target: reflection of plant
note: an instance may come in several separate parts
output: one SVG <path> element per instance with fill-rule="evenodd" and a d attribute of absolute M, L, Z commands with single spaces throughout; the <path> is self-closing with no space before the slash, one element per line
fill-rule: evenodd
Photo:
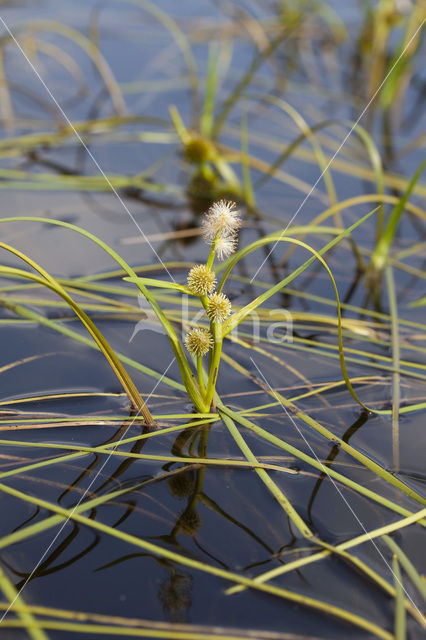
<path fill-rule="evenodd" d="M 166 580 L 161 583 L 159 588 L 158 597 L 162 604 L 164 612 L 172 622 L 185 622 L 188 611 L 192 603 L 191 591 L 193 578 L 190 574 L 184 573 L 177 573 L 173 567 L 171 571 L 170 581 Z"/>
<path fill-rule="evenodd" d="M 202 520 L 201 517 L 195 509 L 189 508 L 182 512 L 180 516 L 177 524 L 182 530 L 185 534 L 189 536 L 193 536 L 200 528 L 202 524 Z"/>
<path fill-rule="evenodd" d="M 168 481 L 168 486 L 169 490 L 173 496 L 179 499 L 182 499 L 191 495 L 194 490 L 194 475 L 191 470 L 187 470 L 173 475 Z"/>

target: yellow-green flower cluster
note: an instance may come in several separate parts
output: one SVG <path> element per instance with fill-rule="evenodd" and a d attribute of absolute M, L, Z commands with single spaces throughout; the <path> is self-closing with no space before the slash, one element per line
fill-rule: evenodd
<path fill-rule="evenodd" d="M 185 338 L 185 345 L 188 351 L 192 354 L 198 357 L 203 356 L 212 348 L 214 343 L 213 338 L 209 330 L 202 328 L 192 328 L 188 333 Z"/>
<path fill-rule="evenodd" d="M 212 271 L 205 265 L 195 265 L 189 272 L 187 280 L 187 286 L 192 293 L 199 296 L 205 295 L 213 292 L 216 282 L 216 277 L 213 271 Z"/>
<path fill-rule="evenodd" d="M 208 299 L 207 314 L 210 320 L 222 322 L 231 314 L 232 306 L 230 301 L 228 297 L 222 293 L 214 293 Z"/>

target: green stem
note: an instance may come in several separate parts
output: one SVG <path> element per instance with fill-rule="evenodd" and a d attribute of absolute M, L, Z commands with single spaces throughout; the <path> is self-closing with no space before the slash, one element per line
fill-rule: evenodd
<path fill-rule="evenodd" d="M 203 375 L 202 356 L 197 356 L 197 372 L 198 382 L 201 392 L 204 397 L 205 394 L 205 389 L 203 377 Z"/>
<path fill-rule="evenodd" d="M 216 238 L 215 238 L 212 243 L 208 259 L 206 265 L 208 269 L 212 269 L 214 263 L 215 257 L 215 250 Z"/>
<path fill-rule="evenodd" d="M 206 389 L 205 403 L 207 407 L 207 411 L 209 411 L 211 407 L 214 395 L 221 355 L 223 338 L 222 335 L 222 326 L 221 322 L 212 320 L 210 325 L 212 336 L 213 334 L 214 344 L 209 369 L 209 374 Z"/>

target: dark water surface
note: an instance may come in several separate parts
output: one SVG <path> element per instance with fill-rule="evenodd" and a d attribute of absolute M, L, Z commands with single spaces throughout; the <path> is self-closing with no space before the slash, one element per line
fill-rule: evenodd
<path fill-rule="evenodd" d="M 187 69 L 171 35 L 148 13 L 126 2 L 56 1 L 1 4 L 0 15 L 14 33 L 25 23 L 56 20 L 88 35 L 90 28 L 121 87 L 129 115 L 151 118 L 111 130 L 111 135 L 86 141 L 97 162 L 107 175 L 136 175 L 161 162 L 154 183 L 171 186 L 161 194 L 144 191 L 95 192 L 2 188 L 2 216 L 32 215 L 67 220 L 98 235 L 134 266 L 152 265 L 157 259 L 135 226 L 139 224 L 164 262 L 204 261 L 207 247 L 197 238 L 173 242 L 155 239 L 155 235 L 198 226 L 204 200 L 185 195 L 191 176 L 170 125 L 169 105 L 175 105 L 189 127 L 192 112 Z M 88 455 L 4 479 L 7 485 L 67 508 L 117 489 L 145 482 L 141 487 L 84 515 L 197 560 L 251 577 L 301 556 L 308 545 L 253 471 L 197 465 L 172 475 L 183 463 Z M 24 602 L 55 608 L 151 620 L 267 630 L 323 639 L 368 639 L 372 635 L 332 617 L 255 590 L 226 596 L 227 582 L 158 557 L 82 524 L 68 522 L 56 538 L 57 526 L 0 550 L 1 565 L 18 591 L 31 576 L 23 592 Z M 1 444 L 0 473 L 62 452 L 36 447 L 40 443 L 91 446 L 141 434 L 141 424 L 128 424 L 129 402 L 101 354 L 42 325 L 16 320 L 11 310 L 1 309 L 0 344 L 1 402 L 52 394 L 112 392 L 117 395 L 39 400 L 20 405 L 4 404 L 0 409 L 23 411 L 26 417 L 74 418 L 80 425 L 1 431 L 0 438 L 35 443 L 32 448 Z M 336 52 L 317 41 L 312 50 L 292 42 L 264 64 L 229 117 L 220 142 L 238 149 L 242 109 L 249 111 L 250 153 L 270 163 L 297 134 L 292 122 L 272 106 L 256 107 L 250 98 L 260 93 L 281 95 L 312 124 L 326 119 L 357 118 L 367 103 L 351 80 L 356 42 L 363 19 L 359 2 L 332 3 L 348 31 L 346 43 Z M 244 438 L 258 458 L 300 473 L 269 473 L 314 533 L 333 545 L 399 519 L 398 515 L 340 484 L 339 488 L 316 470 L 246 430 Z M 224 69 L 230 62 L 217 99 L 224 100 L 252 62 L 255 47 L 236 18 L 250 15 L 260 20 L 274 20 L 273 2 L 221 3 L 187 0 L 181 3 L 160 0 L 156 5 L 173 16 L 190 38 L 201 79 L 205 78 L 209 43 L 221 41 Z M 360 614 L 392 633 L 395 602 L 351 566 L 334 557 L 275 578 L 272 584 L 317 598 Z M 29 255 L 56 277 L 75 277 L 115 270 L 111 257 L 89 242 L 66 230 L 30 223 L 1 225 L 1 240 Z M 390 471 L 393 467 L 391 416 L 367 415 L 342 386 L 297 402 L 301 409 Z M 290 344 L 266 346 L 269 356 L 228 342 L 225 353 L 258 378 L 253 359 L 268 382 L 289 397 L 304 393 L 310 386 L 342 379 L 339 360 Z M 45 27 L 42 40 L 58 46 L 78 65 L 86 88 L 80 96 L 72 79 L 54 59 L 41 54 L 31 59 L 72 123 L 111 116 L 115 110 L 97 71 L 82 49 Z M 254 421 L 262 427 L 355 480 L 413 512 L 422 508 L 300 421 L 293 422 L 279 405 Z M 62 115 L 15 44 L 4 48 L 4 60 L 16 121 L 2 126 L 2 138 L 54 130 Z M 320 174 L 316 163 L 293 155 L 282 168 L 308 187 L 271 180 L 255 191 L 261 220 L 246 218 L 240 246 L 287 225 Z M 119 318 L 94 310 L 91 316 L 115 349 L 155 370 L 179 381 L 179 372 L 166 337 L 146 329 L 130 341 L 138 316 Z M 204 456 L 242 459 L 241 452 L 221 420 L 209 427 L 168 434 L 123 446 L 124 451 L 157 455 Z M 92 160 L 72 136 L 59 146 L 40 146 L 35 156 L 24 152 L 1 158 L 1 167 L 37 173 L 100 175 Z M 420 147 L 398 157 L 398 152 L 424 132 L 424 109 L 418 107 L 425 76 L 419 71 L 406 93 L 408 123 L 393 130 L 394 159 L 386 157 L 388 173 L 411 177 L 424 155 Z M 400 415 L 400 478 L 422 495 L 425 487 L 425 447 L 424 410 Z M 223 361 L 217 391 L 230 406 L 239 410 L 270 403 L 272 397 Z M 185 394 L 127 367 L 143 396 L 153 393 L 148 405 L 154 414 L 188 413 L 193 410 Z M 329 261 L 343 301 L 364 306 L 367 291 L 358 283 L 355 258 L 347 245 L 333 250 Z M 52 513 L 0 492 L 0 537 L 41 521 Z M 408 306 L 424 294 L 422 277 L 395 270 L 400 318 L 424 323 L 424 308 Z M 360 386 L 363 402 L 377 408 L 391 408 L 391 372 L 349 362 L 350 376 L 382 375 L 381 384 Z M 421 525 L 403 528 L 394 538 L 422 574 L 426 573 L 425 537 Z M 381 542 L 357 546 L 354 553 L 391 583 L 391 551 Z M 296 290 L 334 300 L 327 274 L 314 267 L 290 285 Z M 270 301 L 269 308 L 332 315 L 330 306 L 289 293 Z M 337 170 L 333 175 L 340 200 L 376 190 L 372 183 Z M 25 289 L 12 295 L 48 318 L 65 318 L 64 326 L 84 334 L 69 310 L 46 306 L 41 311 Z M 297 224 L 306 224 L 328 206 L 322 180 L 297 214 Z M 424 240 L 424 226 L 411 216 L 399 228 L 396 245 L 400 251 Z M 338 340 L 325 326 L 295 321 L 295 335 L 332 344 Z M 424 379 L 401 378 L 402 405 L 424 401 Z M 352 338 L 345 345 L 392 357 L 387 323 L 377 345 Z M 369 167 L 365 152 L 353 135 L 337 157 L 361 167 Z M 405 325 L 401 330 L 401 358 L 425 365 L 424 351 L 412 351 L 403 347 L 421 343 Z M 261 290 L 235 278 L 226 292 L 240 306 Z M 277 248 L 256 279 L 274 283 L 283 249 Z M 363 250 L 374 247 L 374 223 L 370 220 L 353 235 Z M 253 276 L 266 255 L 262 250 L 245 261 L 238 276 Z M 383 121 L 379 110 L 370 128 L 383 155 Z M 348 225 L 375 206 L 367 204 L 345 212 L 344 223 Z M 115 426 L 83 424 L 95 417 L 123 416 Z M 423 638 L 420 626 L 408 615 L 407 627 L 410 640 Z M 0 627 L 0 638 L 26 638 L 27 632 Z M 307 255 L 298 249 L 290 258 L 289 269 L 295 268 Z M 327 131 L 336 148 L 348 129 Z M 404 576 L 408 594 L 420 608 L 421 597 Z M 414 269 L 424 269 L 420 252 L 408 262 Z M 151 142 L 140 139 L 140 132 L 163 132 Z M 69 632 L 47 631 L 49 639 L 68 638 Z M 18 261 L 5 252 L 2 264 L 18 266 Z M 328 240 L 313 235 L 312 245 L 318 249 Z M 186 272 L 182 267 L 172 272 L 183 283 Z M 160 265 L 151 277 L 166 278 Z M 18 424 L 16 415 L 1 427 Z M 386 294 L 381 310 L 389 311 Z M 104 282 L 121 286 L 119 279 Z M 348 312 L 346 317 L 366 319 Z M 420 196 L 411 200 L 421 207 Z"/>

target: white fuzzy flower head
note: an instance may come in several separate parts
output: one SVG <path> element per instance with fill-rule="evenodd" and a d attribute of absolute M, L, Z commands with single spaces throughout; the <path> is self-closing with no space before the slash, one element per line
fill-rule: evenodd
<path fill-rule="evenodd" d="M 204 238 L 208 241 L 212 241 L 215 237 L 224 235 L 227 236 L 235 234 L 241 225 L 239 211 L 235 211 L 236 205 L 234 202 L 224 200 L 220 200 L 219 202 L 213 204 L 209 209 L 203 222 L 203 232 Z"/>
<path fill-rule="evenodd" d="M 216 239 L 215 244 L 215 250 L 217 258 L 221 261 L 230 256 L 235 250 L 236 244 L 236 240 L 234 236 L 221 236 Z"/>

